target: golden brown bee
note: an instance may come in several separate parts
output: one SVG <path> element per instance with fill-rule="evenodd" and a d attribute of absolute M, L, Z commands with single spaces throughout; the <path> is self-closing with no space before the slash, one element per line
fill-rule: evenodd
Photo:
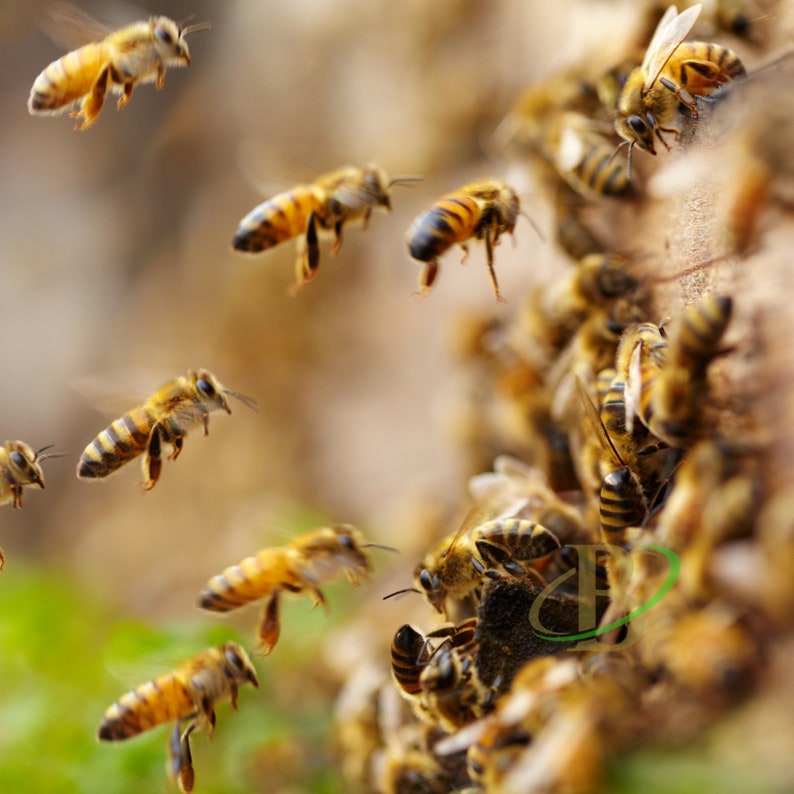
<path fill-rule="evenodd" d="M 258 600 L 266 599 L 259 634 L 258 649 L 263 657 L 273 650 L 280 636 L 279 609 L 279 597 L 282 591 L 311 594 L 315 607 L 319 604 L 328 607 L 325 598 L 319 587 L 333 580 L 343 571 L 353 586 L 358 586 L 360 577 L 366 577 L 371 571 L 371 563 L 364 549 L 371 548 L 393 549 L 373 543 L 364 543 L 361 533 L 348 524 L 320 528 L 300 535 L 283 547 L 267 548 L 211 578 L 199 596 L 198 606 L 209 611 L 227 612 Z"/>
<path fill-rule="evenodd" d="M 90 479 L 106 477 L 139 455 L 144 455 L 142 463 L 144 480 L 141 484 L 142 490 L 149 491 L 157 484 L 162 466 L 162 444 L 170 444 L 173 450 L 168 459 L 174 460 L 179 456 L 185 437 L 194 426 L 203 425 L 204 435 L 208 434 L 209 414 L 216 409 L 231 412 L 225 395 L 230 394 L 255 411 L 256 405 L 251 399 L 227 389 L 207 370 L 190 370 L 187 375 L 166 383 L 141 405 L 129 411 L 106 428 L 86 447 L 78 464 L 77 478 Z"/>
<path fill-rule="evenodd" d="M 45 484 L 40 461 L 50 456 L 41 454 L 50 446 L 35 451 L 27 444 L 21 441 L 6 441 L 0 448 L 0 504 L 12 503 L 12 509 L 20 509 L 22 505 L 22 494 L 25 486 L 34 485 L 43 489 Z"/>
<path fill-rule="evenodd" d="M 720 87 L 745 74 L 745 69 L 737 55 L 730 50 L 714 43 L 683 42 L 702 10 L 699 3 L 678 14 L 675 6 L 669 7 L 658 24 L 641 65 L 630 74 L 619 97 L 615 127 L 618 133 L 629 145 L 629 159 L 634 145 L 655 155 L 654 136 L 669 150 L 662 133 L 669 133 L 679 138 L 679 130 L 671 125 L 679 105 L 687 106 L 694 119 L 698 115 L 696 98 L 709 96 Z"/>
<path fill-rule="evenodd" d="M 468 254 L 467 241 L 471 239 L 484 240 L 486 249 L 486 260 L 493 291 L 498 301 L 504 301 L 500 293 L 493 265 L 493 249 L 503 234 L 513 232 L 520 210 L 519 198 L 516 192 L 502 181 L 484 178 L 477 180 L 443 196 L 434 204 L 416 217 L 407 232 L 406 239 L 410 255 L 415 259 L 425 263 L 419 278 L 419 294 L 424 295 L 429 291 L 435 280 L 439 269 L 438 258 L 456 243 L 464 250 L 464 261 Z"/>
<path fill-rule="evenodd" d="M 343 225 L 361 220 L 365 230 L 374 207 L 391 210 L 390 188 L 396 184 L 417 181 L 420 177 L 397 177 L 390 180 L 381 168 L 371 164 L 364 167 L 347 166 L 324 175 L 311 184 L 299 185 L 258 205 L 241 220 L 232 242 L 234 250 L 254 253 L 264 251 L 293 238 L 298 238 L 298 255 L 296 261 L 296 289 L 311 281 L 316 274 L 319 263 L 318 229 L 333 231 L 334 241 L 331 252 L 335 256 L 341 248 Z"/>
<path fill-rule="evenodd" d="M 560 541 L 548 529 L 534 522 L 518 519 L 507 518 L 499 520 L 492 520 L 469 528 L 466 523 L 455 533 L 443 540 L 425 556 L 415 569 L 415 581 L 418 590 L 437 611 L 445 613 L 447 599 L 459 600 L 474 593 L 481 585 L 484 578 L 498 578 L 500 569 L 516 577 L 532 576 L 532 569 L 525 568 L 522 563 L 538 561 L 560 548 Z"/>
<path fill-rule="evenodd" d="M 137 22 L 108 34 L 104 39 L 92 42 L 68 53 L 49 65 L 35 80 L 28 101 L 28 109 L 31 114 L 60 114 L 80 101 L 80 108 L 69 115 L 82 121 L 75 128 L 84 131 L 95 122 L 103 106 L 106 92 L 110 90 L 121 95 L 116 106 L 120 110 L 127 105 L 137 84 L 154 82 L 158 90 L 164 86 L 166 68 L 183 67 L 190 64 L 190 55 L 185 37 L 190 33 L 208 28 L 210 24 L 204 23 L 183 27 L 165 16 L 153 16 L 149 20 Z"/>
<path fill-rule="evenodd" d="M 123 695 L 117 702 L 108 708 L 98 730 L 98 739 L 105 741 L 120 741 L 167 722 L 175 721 L 174 731 L 169 743 L 171 750 L 174 774 L 182 790 L 188 792 L 192 790 L 194 779 L 189 742 L 190 734 L 196 729 L 206 728 L 211 737 L 216 723 L 215 704 L 228 698 L 236 710 L 239 685 L 249 683 L 258 688 L 256 673 L 244 649 L 234 642 L 228 642 L 219 647 L 210 648 L 185 661 L 171 673 L 160 676 Z"/>
<path fill-rule="evenodd" d="M 608 127 L 605 132 L 601 125 L 580 113 L 567 112 L 560 115 L 551 126 L 546 147 L 550 158 L 560 176 L 579 194 L 586 197 L 619 196 L 628 192 L 631 188 L 626 164 L 614 157 L 615 147 L 609 137 L 614 134 Z"/>

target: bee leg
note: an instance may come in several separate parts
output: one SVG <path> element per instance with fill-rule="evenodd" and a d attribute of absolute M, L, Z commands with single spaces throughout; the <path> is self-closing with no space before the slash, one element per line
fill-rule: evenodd
<path fill-rule="evenodd" d="M 439 269 L 438 262 L 434 260 L 423 265 L 419 278 L 419 289 L 414 295 L 418 297 L 423 297 L 429 292 L 437 277 Z"/>
<path fill-rule="evenodd" d="M 323 594 L 320 590 L 316 588 L 311 590 L 313 598 L 313 609 L 315 609 L 318 605 L 322 604 L 326 611 L 330 611 L 326 600 Z"/>
<path fill-rule="evenodd" d="M 308 220 L 306 234 L 298 239 L 298 246 L 295 269 L 296 275 L 296 283 L 294 288 L 295 292 L 315 277 L 319 262 L 319 242 L 318 238 L 315 213 L 311 212 Z"/>
<path fill-rule="evenodd" d="M 130 100 L 133 93 L 134 85 L 132 82 L 124 83 L 123 92 L 119 98 L 117 104 L 117 110 L 121 110 L 127 105 Z"/>
<path fill-rule="evenodd" d="M 497 302 L 506 302 L 499 290 L 498 284 L 493 263 L 493 249 L 495 241 L 490 232 L 486 232 L 484 238 L 486 250 L 486 261 L 489 273 L 489 276 L 494 294 L 496 298 Z"/>
<path fill-rule="evenodd" d="M 266 656 L 270 654 L 278 641 L 280 634 L 279 613 L 279 595 L 277 590 L 265 605 L 262 621 L 259 630 L 259 640 L 258 647 L 261 656 Z"/>
<path fill-rule="evenodd" d="M 3 552 L 1 548 L 0 549 L 0 571 L 2 571 L 4 567 L 5 563 L 5 557 Z"/>
<path fill-rule="evenodd" d="M 100 72 L 90 91 L 83 99 L 79 110 L 69 115 L 75 118 L 80 118 L 84 120 L 74 128 L 78 130 L 86 130 L 94 123 L 100 112 L 103 106 L 111 67 L 107 66 L 100 71 Z"/>
<path fill-rule="evenodd" d="M 161 61 L 157 66 L 157 75 L 155 85 L 157 90 L 161 90 L 164 86 L 165 78 L 165 64 Z"/>
<path fill-rule="evenodd" d="M 362 229 L 367 231 L 372 212 L 372 207 L 367 207 L 362 217 Z"/>
<path fill-rule="evenodd" d="M 196 722 L 191 722 L 180 736 L 180 725 L 177 721 L 170 744 L 172 755 L 172 771 L 177 781 L 181 791 L 188 793 L 193 790 L 195 776 L 192 763 L 192 754 L 189 739 L 190 735 L 196 726 Z"/>
<path fill-rule="evenodd" d="M 462 258 L 460 264 L 464 264 L 468 258 L 469 254 L 469 247 L 466 243 L 461 243 L 460 246 L 464 253 Z"/>
<path fill-rule="evenodd" d="M 331 252 L 332 256 L 336 256 L 341 248 L 343 240 L 343 222 L 340 220 L 335 223 L 334 228 L 334 241 L 332 245 Z"/>
<path fill-rule="evenodd" d="M 22 495 L 23 487 L 15 485 L 10 487 L 13 495 L 12 509 L 21 509 L 22 505 Z"/>
<path fill-rule="evenodd" d="M 238 687 L 234 682 L 230 686 L 230 698 L 233 709 L 237 710 L 238 691 Z"/>
<path fill-rule="evenodd" d="M 161 433 L 159 425 L 155 424 L 152 429 L 146 453 L 144 455 L 142 466 L 143 466 L 144 480 L 140 485 L 142 491 L 150 491 L 156 484 L 159 478 L 162 466 L 161 447 Z"/>

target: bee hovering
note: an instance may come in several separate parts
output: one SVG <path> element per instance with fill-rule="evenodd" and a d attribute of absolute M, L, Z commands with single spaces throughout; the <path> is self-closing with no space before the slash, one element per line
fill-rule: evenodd
<path fill-rule="evenodd" d="M 35 80 L 28 101 L 28 110 L 32 115 L 61 114 L 80 102 L 80 107 L 69 114 L 80 121 L 75 129 L 86 130 L 95 122 L 102 108 L 107 90 L 120 94 L 117 105 L 119 111 L 128 104 L 136 85 L 154 82 L 158 90 L 164 86 L 166 68 L 184 67 L 190 64 L 190 55 L 185 37 L 192 32 L 209 29 L 209 22 L 184 27 L 165 16 L 154 16 L 147 20 L 134 23 L 115 31 L 108 30 L 77 9 L 68 6 L 66 23 L 72 23 L 95 35 L 98 39 L 66 54 L 46 67 Z"/>
<path fill-rule="evenodd" d="M 209 414 L 216 409 L 231 413 L 226 397 L 229 393 L 249 408 L 256 409 L 256 403 L 249 398 L 227 389 L 207 370 L 190 370 L 187 374 L 165 384 L 141 405 L 127 412 L 104 430 L 86 447 L 78 464 L 77 477 L 83 479 L 93 479 L 106 477 L 139 455 L 143 455 L 143 468 L 144 480 L 141 484 L 142 490 L 149 491 L 157 484 L 162 466 L 162 444 L 170 444 L 173 449 L 169 459 L 175 460 L 180 454 L 185 436 L 195 425 L 203 425 L 204 435 L 208 434 Z"/>
<path fill-rule="evenodd" d="M 258 205 L 241 220 L 232 242 L 232 247 L 239 251 L 257 253 L 294 238 L 298 240 L 295 289 L 299 289 L 315 277 L 320 257 L 318 230 L 331 230 L 335 236 L 331 252 L 334 257 L 341 249 L 344 224 L 361 221 L 365 230 L 375 206 L 391 210 L 390 188 L 394 185 L 417 181 L 422 177 L 405 176 L 389 179 L 380 167 L 371 164 L 364 167 L 347 166 L 324 175 L 310 184 L 299 185 Z"/>
<path fill-rule="evenodd" d="M 233 708 L 237 708 L 238 687 L 247 682 L 258 688 L 256 672 L 244 649 L 234 642 L 228 642 L 221 646 L 210 648 L 183 662 L 172 672 L 158 677 L 127 693 L 107 709 L 98 731 L 99 741 L 118 741 L 125 740 L 164 723 L 174 721 L 175 725 L 169 743 L 172 771 L 182 791 L 189 792 L 193 789 L 194 773 L 189 742 L 190 733 L 205 726 L 211 737 L 216 724 L 215 703 L 230 698 Z"/>

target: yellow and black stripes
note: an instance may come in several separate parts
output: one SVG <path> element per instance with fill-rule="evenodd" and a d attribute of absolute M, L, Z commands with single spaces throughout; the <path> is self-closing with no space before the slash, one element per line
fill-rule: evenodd
<path fill-rule="evenodd" d="M 309 217 L 312 212 L 319 213 L 321 209 L 316 190 L 311 186 L 299 186 L 292 190 L 279 194 L 257 206 L 241 220 L 232 242 L 234 250 L 250 252 L 259 252 L 306 233 Z"/>
<path fill-rule="evenodd" d="M 134 458 L 145 452 L 148 446 L 154 424 L 154 417 L 141 406 L 125 414 L 106 428 L 87 446 L 80 459 L 76 474 L 80 478 L 102 478 L 113 472 Z"/>
<path fill-rule="evenodd" d="M 418 216 L 407 233 L 410 256 L 419 261 L 430 262 L 435 260 L 455 243 L 464 241 L 473 234 L 482 217 L 481 204 L 472 198 L 462 195 L 442 198 L 439 202 Z"/>

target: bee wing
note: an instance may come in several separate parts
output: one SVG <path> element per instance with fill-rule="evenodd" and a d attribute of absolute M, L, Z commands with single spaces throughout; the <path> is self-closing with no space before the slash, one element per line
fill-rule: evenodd
<path fill-rule="evenodd" d="M 53 3 L 48 14 L 43 19 L 41 26 L 45 33 L 53 42 L 67 50 L 75 49 L 91 42 L 101 41 L 111 33 L 113 28 L 99 22 L 86 12 L 71 3 L 65 1 Z"/>
<path fill-rule="evenodd" d="M 121 367 L 109 370 L 101 374 L 84 375 L 70 378 L 69 385 L 81 398 L 86 405 L 109 417 L 118 417 L 135 406 L 141 404 L 160 383 L 164 383 L 173 378 L 173 373 L 163 373 L 163 377 L 158 379 L 151 370 Z"/>
<path fill-rule="evenodd" d="M 664 67 L 679 45 L 687 36 L 700 13 L 701 5 L 697 4 L 678 14 L 676 6 L 669 7 L 658 24 L 647 50 L 641 66 L 645 77 L 644 91 L 648 91 L 655 83 Z"/>
<path fill-rule="evenodd" d="M 642 374 L 641 359 L 643 343 L 638 341 L 632 353 L 628 367 L 624 392 L 625 408 L 625 426 L 628 433 L 633 434 L 634 419 L 637 414 L 640 405 L 642 388 Z"/>
<path fill-rule="evenodd" d="M 268 197 L 293 189 L 296 185 L 312 183 L 317 177 L 317 172 L 278 146 L 269 145 L 258 140 L 247 138 L 239 143 L 237 153 L 238 168 L 248 183 L 257 193 Z"/>
<path fill-rule="evenodd" d="M 575 376 L 576 378 L 577 389 L 583 406 L 593 429 L 596 434 L 603 449 L 610 454 L 615 464 L 620 467 L 626 466 L 611 439 L 598 410 L 593 401 L 583 381 L 579 376 Z"/>

